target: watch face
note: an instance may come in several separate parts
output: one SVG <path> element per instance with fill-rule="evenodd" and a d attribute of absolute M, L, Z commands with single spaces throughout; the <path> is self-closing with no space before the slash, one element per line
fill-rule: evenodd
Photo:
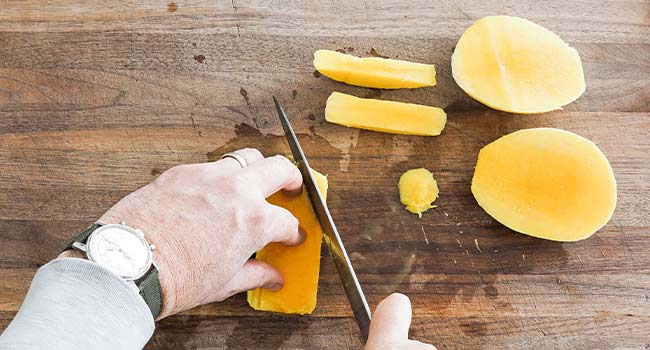
<path fill-rule="evenodd" d="M 120 225 L 106 225 L 96 230 L 91 236 L 87 243 L 88 255 L 91 260 L 108 269 L 112 272 L 126 279 L 136 279 L 140 277 L 149 269 L 152 260 L 151 251 L 147 243 L 139 233 Z"/>

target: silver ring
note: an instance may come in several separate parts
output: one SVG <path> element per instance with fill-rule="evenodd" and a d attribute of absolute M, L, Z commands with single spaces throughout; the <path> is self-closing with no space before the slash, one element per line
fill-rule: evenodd
<path fill-rule="evenodd" d="M 241 167 L 241 168 L 245 168 L 248 165 L 246 160 L 245 159 L 245 158 L 234 152 L 229 152 L 231 153 L 226 153 L 221 156 L 220 159 L 229 158 L 231 158 L 237 161 Z"/>

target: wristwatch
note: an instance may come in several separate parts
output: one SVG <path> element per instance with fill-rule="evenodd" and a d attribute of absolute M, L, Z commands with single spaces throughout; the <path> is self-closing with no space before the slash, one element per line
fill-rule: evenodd
<path fill-rule="evenodd" d="M 153 252 L 155 246 L 147 242 L 142 231 L 128 227 L 124 221 L 118 224 L 110 224 L 94 223 L 76 237 L 68 244 L 67 249 L 76 249 L 84 252 L 89 260 L 107 269 L 128 282 L 141 295 L 155 319 L 160 314 L 162 307 L 162 292 L 158 275 L 158 270 L 153 259 Z"/>

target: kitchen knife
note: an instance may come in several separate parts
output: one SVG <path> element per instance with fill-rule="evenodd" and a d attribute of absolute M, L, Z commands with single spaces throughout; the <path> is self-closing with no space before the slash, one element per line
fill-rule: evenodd
<path fill-rule="evenodd" d="M 287 116 L 275 97 L 273 98 L 278 114 L 294 159 L 302 175 L 304 185 L 311 200 L 310 201 L 317 216 L 324 234 L 324 239 L 334 260 L 335 266 L 352 309 L 356 321 L 360 329 L 363 339 L 367 340 L 371 317 L 370 309 L 343 244 L 327 206 L 318 190 L 314 179 L 311 173 L 309 164 L 293 130 Z"/>

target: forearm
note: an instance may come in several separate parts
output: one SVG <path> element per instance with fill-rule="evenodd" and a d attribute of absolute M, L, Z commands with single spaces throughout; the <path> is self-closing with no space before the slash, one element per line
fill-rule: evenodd
<path fill-rule="evenodd" d="M 55 260 L 39 269 L 17 315 L 0 337 L 0 348 L 29 350 L 36 349 L 68 350 L 85 349 L 103 350 L 122 349 L 141 349 L 151 336 L 154 329 L 154 321 L 148 308 L 137 292 L 122 279 L 103 268 L 86 260 L 69 258 Z"/>

